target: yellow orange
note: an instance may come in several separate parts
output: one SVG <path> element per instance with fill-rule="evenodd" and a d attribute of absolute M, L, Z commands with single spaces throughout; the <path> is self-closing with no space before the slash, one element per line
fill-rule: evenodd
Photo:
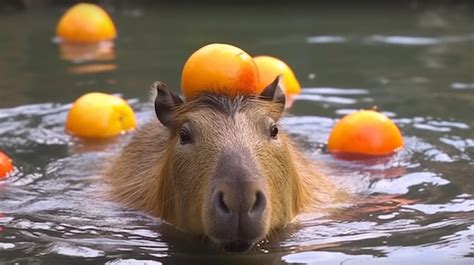
<path fill-rule="evenodd" d="M 290 67 L 286 63 L 281 60 L 274 57 L 268 56 L 258 56 L 253 58 L 256 64 L 259 72 L 259 83 L 258 87 L 260 91 L 270 84 L 278 75 L 282 75 L 282 80 L 281 85 L 286 95 L 295 94 L 299 94 L 301 91 L 301 87 L 294 73 Z"/>
<path fill-rule="evenodd" d="M 68 114 L 66 125 L 66 130 L 75 136 L 87 138 L 107 138 L 115 136 L 133 129 L 137 126 L 133 110 L 125 100 L 117 96 L 94 92 L 86 94 L 77 99 L 74 103 Z"/>
<path fill-rule="evenodd" d="M 356 154 L 376 156 L 383 155 L 389 155 L 403 147 L 403 139 L 399 129 L 387 116 L 373 110 L 360 110 L 343 117 L 333 128 L 328 141 L 328 148 L 330 152 L 344 154 Z"/>
<path fill-rule="evenodd" d="M 0 152 L 0 180 L 2 180 L 8 177 L 8 176 L 13 170 L 13 165 L 10 158 L 6 155 L 4 153 Z"/>
<path fill-rule="evenodd" d="M 85 3 L 79 3 L 68 9 L 57 24 L 56 31 L 57 36 L 66 42 L 83 43 L 90 43 L 111 40 L 115 39 L 117 34 L 115 27 L 110 17 L 104 9 L 97 5 Z"/>
<path fill-rule="evenodd" d="M 257 94 L 258 76 L 258 70 L 251 56 L 239 48 L 227 44 L 213 43 L 205 46 L 196 51 L 187 60 L 183 68 L 181 81 L 183 95 L 189 100 L 204 91 L 222 93 L 233 96 L 240 94 Z"/>

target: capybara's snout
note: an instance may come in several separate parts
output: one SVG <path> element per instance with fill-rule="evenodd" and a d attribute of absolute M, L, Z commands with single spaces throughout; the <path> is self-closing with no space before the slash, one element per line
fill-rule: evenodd
<path fill-rule="evenodd" d="M 260 189 L 258 183 L 254 182 L 230 183 L 223 182 L 218 184 L 211 197 L 211 209 L 210 213 L 214 220 L 214 232 L 213 237 L 223 244 L 227 244 L 240 241 L 249 242 L 254 242 L 261 238 L 264 233 L 262 224 L 266 207 L 266 198 L 264 194 Z"/>
<path fill-rule="evenodd" d="M 209 229 L 208 234 L 210 238 L 221 245 L 226 249 L 232 251 L 244 251 L 252 247 L 254 243 L 266 236 L 269 219 L 267 207 L 267 197 L 264 182 L 258 177 L 258 173 L 250 160 L 247 162 L 242 153 L 228 152 L 224 152 L 220 158 L 217 166 L 215 178 L 213 182 L 208 211 L 205 220 Z"/>

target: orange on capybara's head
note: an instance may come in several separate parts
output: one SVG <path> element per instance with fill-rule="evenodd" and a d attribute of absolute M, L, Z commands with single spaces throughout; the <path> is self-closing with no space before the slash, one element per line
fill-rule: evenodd
<path fill-rule="evenodd" d="M 193 53 L 187 60 L 183 68 L 181 80 L 182 92 L 188 101 L 202 93 L 211 92 L 230 96 L 243 95 L 258 95 L 263 89 L 258 87 L 259 83 L 259 76 L 257 67 L 251 56 L 241 49 L 230 44 L 213 43 L 204 46 Z"/>

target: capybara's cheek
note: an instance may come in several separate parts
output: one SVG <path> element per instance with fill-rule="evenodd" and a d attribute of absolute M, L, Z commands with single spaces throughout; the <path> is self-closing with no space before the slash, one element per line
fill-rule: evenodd
<path fill-rule="evenodd" d="M 185 200 L 177 200 L 175 208 L 176 214 L 177 212 L 175 224 L 178 229 L 192 234 L 204 234 L 204 227 L 203 222 L 201 217 L 202 215 L 202 204 L 201 200 L 197 199 L 192 199 L 188 198 Z"/>
<path fill-rule="evenodd" d="M 290 222 L 294 217 L 291 210 L 291 202 L 287 200 L 289 199 L 288 196 L 281 195 L 279 196 L 273 196 L 276 198 L 272 202 L 271 208 L 269 212 L 269 220 L 268 224 L 270 230 L 272 230 L 283 226 Z"/>
<path fill-rule="evenodd" d="M 269 198 L 268 213 L 268 225 L 270 230 L 283 226 L 291 221 L 296 214 L 293 206 L 295 203 L 295 190 L 292 184 L 292 178 L 293 176 L 286 166 L 280 166 L 285 164 L 283 163 L 275 165 L 268 161 L 263 159 L 259 162 L 262 166 L 265 178 L 265 182 L 267 183 L 267 197 Z M 285 161 L 285 157 L 281 157 L 280 153 L 276 152 L 274 156 L 278 160 Z"/>
<path fill-rule="evenodd" d="M 276 174 L 272 174 L 273 178 L 269 183 L 269 193 L 272 198 L 271 204 L 270 221 L 270 230 L 282 227 L 291 222 L 300 212 L 299 208 L 301 203 L 299 198 L 307 192 L 300 188 L 300 183 L 293 178 L 291 171 L 282 170 L 277 177 Z"/>
<path fill-rule="evenodd" d="M 201 168 L 192 166 L 193 165 L 198 165 L 192 155 L 186 156 L 181 155 L 178 161 L 174 163 L 174 180 L 173 178 L 175 189 L 175 210 L 176 216 L 175 225 L 181 230 L 195 234 L 204 234 L 204 229 L 202 217 L 202 212 L 206 202 L 203 199 L 207 184 L 206 183 L 209 176 L 209 170 L 205 170 Z"/>

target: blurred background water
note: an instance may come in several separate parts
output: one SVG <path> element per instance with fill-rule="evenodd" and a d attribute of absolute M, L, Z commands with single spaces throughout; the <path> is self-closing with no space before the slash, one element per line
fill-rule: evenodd
<path fill-rule="evenodd" d="M 120 35 L 114 46 L 80 56 L 54 42 L 55 23 L 68 6 L 66 1 L 44 1 L 55 3 L 43 5 L 30 1 L 5 1 L 0 3 L 0 147 L 14 159 L 17 168 L 14 175 L 0 185 L 0 264 L 70 264 L 84 262 L 102 264 L 217 264 L 399 264 L 403 262 L 438 264 L 472 264 L 474 260 L 474 114 L 474 7 L 467 1 L 437 1 L 429 3 L 417 1 L 353 4 L 263 4 L 223 5 L 200 3 L 189 5 L 149 1 L 101 1 L 116 23 Z M 359 196 L 361 202 L 343 206 L 343 214 L 333 215 L 304 214 L 282 234 L 244 254 L 221 253 L 176 231 L 154 218 L 103 199 L 100 195 L 105 188 L 98 175 L 100 169 L 126 142 L 129 135 L 105 142 L 90 143 L 75 139 L 64 133 L 64 122 L 71 102 L 86 92 L 99 91 L 120 94 L 131 103 L 141 124 L 154 117 L 148 99 L 148 88 L 154 80 L 162 80 L 179 92 L 181 69 L 187 57 L 196 49 L 210 42 L 232 43 L 253 55 L 268 54 L 281 58 L 291 65 L 304 89 L 283 125 L 313 158 L 328 164 L 327 175 Z M 393 118 L 404 133 L 406 148 L 391 158 L 360 161 L 340 161 L 326 153 L 325 146 L 330 129 L 339 118 L 351 111 L 374 106 Z"/>

